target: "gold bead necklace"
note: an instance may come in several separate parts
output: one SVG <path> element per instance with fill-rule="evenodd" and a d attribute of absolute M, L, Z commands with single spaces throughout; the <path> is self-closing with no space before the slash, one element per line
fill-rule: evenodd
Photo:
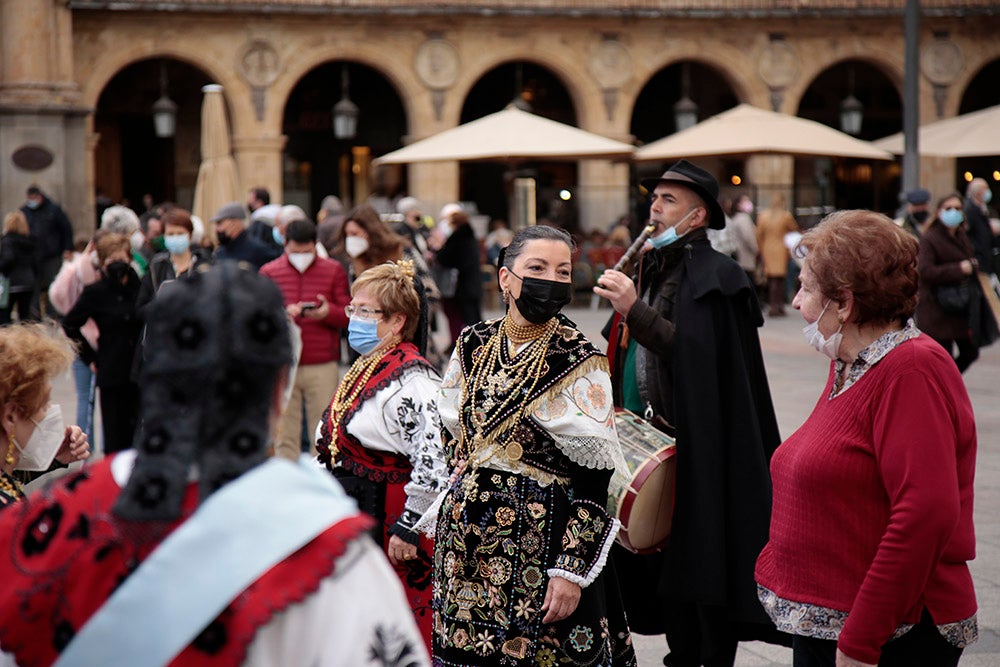
<path fill-rule="evenodd" d="M 474 359 L 470 375 L 473 382 L 466 384 L 462 399 L 462 406 L 468 405 L 471 396 L 470 419 L 477 433 L 471 438 L 465 420 L 462 420 L 463 444 L 469 456 L 484 443 L 483 433 L 488 421 L 487 410 L 501 416 L 513 402 L 521 402 L 515 420 L 520 421 L 523 417 L 530 396 L 544 372 L 545 362 L 550 340 L 558 325 L 558 320 L 554 318 L 539 327 L 531 338 L 530 345 L 507 364 L 502 360 L 501 349 L 510 338 L 508 326 L 516 327 L 507 316 L 501 323 L 496 333 L 489 338 L 478 355 Z M 518 327 L 521 334 L 530 327 Z M 498 393 L 501 397 L 498 404 L 494 399 Z"/>
<path fill-rule="evenodd" d="M 366 386 L 375 370 L 388 352 L 394 348 L 402 341 L 398 335 L 392 338 L 385 346 L 357 359 L 343 379 L 334 395 L 330 408 L 329 426 L 330 442 L 327 447 L 333 459 L 338 453 L 337 441 L 340 424 L 345 413 L 352 406 Z"/>
<path fill-rule="evenodd" d="M 0 473 L 0 491 L 17 500 L 21 499 L 24 495 L 19 483 L 14 479 L 5 473 Z"/>

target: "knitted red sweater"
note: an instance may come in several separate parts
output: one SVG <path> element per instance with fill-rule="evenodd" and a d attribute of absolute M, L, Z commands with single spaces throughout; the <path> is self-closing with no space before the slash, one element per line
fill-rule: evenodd
<path fill-rule="evenodd" d="M 967 619 L 976 612 L 975 592 L 966 561 L 974 559 L 973 486 L 977 441 L 972 409 L 962 378 L 944 350 L 925 334 L 897 346 L 841 395 L 829 400 L 833 379 L 833 366 L 826 387 L 808 420 L 777 449 L 771 463 L 774 496 L 769 541 L 756 562 L 756 580 L 784 599 L 850 612 L 837 646 L 847 655 L 867 663 L 878 663 L 881 648 L 901 623 L 917 623 L 924 606 L 938 625 Z"/>
<path fill-rule="evenodd" d="M 322 294 L 329 303 L 329 315 L 321 320 L 298 316 L 294 322 L 302 329 L 302 351 L 300 365 L 310 365 L 340 360 L 340 329 L 346 330 L 349 320 L 344 309 L 350 303 L 351 297 L 346 272 L 338 262 L 317 256 L 304 273 L 300 273 L 289 261 L 286 253 L 278 258 L 262 266 L 259 273 L 266 276 L 276 283 L 282 292 L 286 305 L 302 302 L 318 302 L 317 295 Z"/>

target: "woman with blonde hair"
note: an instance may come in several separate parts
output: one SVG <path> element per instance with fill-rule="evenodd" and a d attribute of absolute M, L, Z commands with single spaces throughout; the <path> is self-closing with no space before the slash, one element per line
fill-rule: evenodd
<path fill-rule="evenodd" d="M 3 226 L 3 236 L 0 240 L 0 275 L 7 278 L 6 294 L 0 294 L 0 305 L 6 295 L 8 301 L 0 307 L 0 325 L 6 324 L 12 321 L 11 315 L 16 305 L 20 321 L 24 321 L 37 319 L 31 315 L 30 306 L 32 291 L 37 280 L 38 270 L 34 239 L 31 237 L 27 219 L 23 212 L 16 210 L 5 215 Z"/>
<path fill-rule="evenodd" d="M 19 500 L 25 495 L 14 471 L 45 472 L 55 459 L 63 465 L 86 458 L 90 455 L 86 434 L 77 426 L 64 427 L 60 406 L 51 402 L 52 380 L 67 368 L 72 358 L 72 350 L 67 340 L 40 324 L 25 324 L 0 328 L 0 441 L 6 446 L 0 463 L 0 509 Z"/>
<path fill-rule="evenodd" d="M 433 366 L 424 358 L 422 347 L 427 334 L 426 311 L 410 262 L 397 262 L 373 266 L 357 277 L 352 286 L 352 301 L 346 309 L 349 318 L 348 343 L 360 356 L 345 375 L 318 427 L 317 446 L 320 461 L 336 476 L 347 491 L 358 500 L 361 509 L 379 520 L 374 537 L 386 552 L 405 589 L 428 649 L 431 643 L 431 586 L 432 550 L 430 542 L 413 530 L 417 521 L 444 488 L 447 479 L 446 464 L 437 405 L 439 377 Z"/>

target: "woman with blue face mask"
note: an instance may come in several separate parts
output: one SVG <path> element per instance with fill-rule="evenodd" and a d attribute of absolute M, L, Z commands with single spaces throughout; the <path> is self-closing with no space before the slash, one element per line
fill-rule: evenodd
<path fill-rule="evenodd" d="M 144 276 L 137 300 L 137 307 L 142 308 L 150 302 L 164 283 L 189 273 L 200 264 L 210 261 L 210 256 L 191 242 L 194 229 L 190 211 L 176 207 L 167 210 L 161 218 L 164 228 L 164 241 L 165 251 L 154 255 Z"/>
<path fill-rule="evenodd" d="M 939 200 L 934 218 L 920 240 L 918 267 L 920 278 L 920 290 L 916 316 L 917 326 L 940 344 L 953 356 L 960 371 L 964 372 L 978 357 L 979 336 L 971 334 L 981 329 L 984 317 L 990 317 L 979 308 L 979 291 L 976 278 L 977 264 L 974 248 L 968 236 L 963 211 L 963 201 L 959 193 L 952 193 Z M 979 324 L 971 322 L 974 315 Z M 957 296 L 959 301 L 948 297 Z"/>
<path fill-rule="evenodd" d="M 427 336 L 426 299 L 422 298 L 412 263 L 401 261 L 377 265 L 358 275 L 352 286 L 352 299 L 346 310 L 349 317 L 348 343 L 360 355 L 343 378 L 317 429 L 318 457 L 366 512 L 378 520 L 373 536 L 383 548 L 401 581 L 428 649 L 431 642 L 431 542 L 417 533 L 414 526 L 448 481 L 437 403 L 440 379 L 434 367 L 423 356 Z"/>

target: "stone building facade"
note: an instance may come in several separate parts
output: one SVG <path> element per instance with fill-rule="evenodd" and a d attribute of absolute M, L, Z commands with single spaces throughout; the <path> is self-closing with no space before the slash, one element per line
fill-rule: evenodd
<path fill-rule="evenodd" d="M 851 60 L 878 72 L 874 87 L 882 86 L 899 104 L 904 76 L 903 0 L 495 0 L 431 1 L 425 0 L 185 0 L 0 0 L 0 209 L 11 210 L 22 203 L 25 186 L 36 182 L 62 203 L 81 234 L 90 231 L 96 186 L 116 192 L 114 169 L 102 165 L 102 145 L 110 140 L 96 122 L 108 85 L 131 65 L 152 59 L 178 61 L 197 70 L 205 81 L 223 85 L 231 127 L 234 154 L 243 186 L 265 185 L 280 202 L 288 176 L 286 113 L 298 83 L 316 68 L 332 62 L 356 63 L 378 73 L 396 93 L 402 108 L 405 136 L 398 137 L 397 147 L 459 124 L 470 91 L 489 72 L 508 62 L 528 62 L 545 68 L 565 88 L 577 127 L 622 141 L 634 141 L 637 105 L 656 74 L 685 61 L 710 70 L 730 99 L 797 114 L 824 72 Z M 922 1 L 920 113 L 924 121 L 958 114 L 973 82 L 1000 62 L 1000 13 L 994 0 L 926 0 Z M 586 160 L 575 169 L 582 227 L 598 227 L 627 210 L 634 173 L 628 165 Z M 454 163 L 410 165 L 403 176 L 408 191 L 434 206 L 460 197 L 460 166 Z M 751 183 L 790 183 L 798 177 L 792 159 L 756 157 L 746 162 L 741 180 Z M 953 188 L 955 161 L 923 159 L 924 183 L 937 193 Z M 177 178 L 185 183 L 197 161 L 196 126 L 194 135 L 176 137 Z M 902 115 L 882 119 L 890 133 L 902 129 Z M 649 101 L 660 108 L 667 117 L 677 97 Z M 719 161 L 713 165 L 722 179 L 727 167 Z"/>

